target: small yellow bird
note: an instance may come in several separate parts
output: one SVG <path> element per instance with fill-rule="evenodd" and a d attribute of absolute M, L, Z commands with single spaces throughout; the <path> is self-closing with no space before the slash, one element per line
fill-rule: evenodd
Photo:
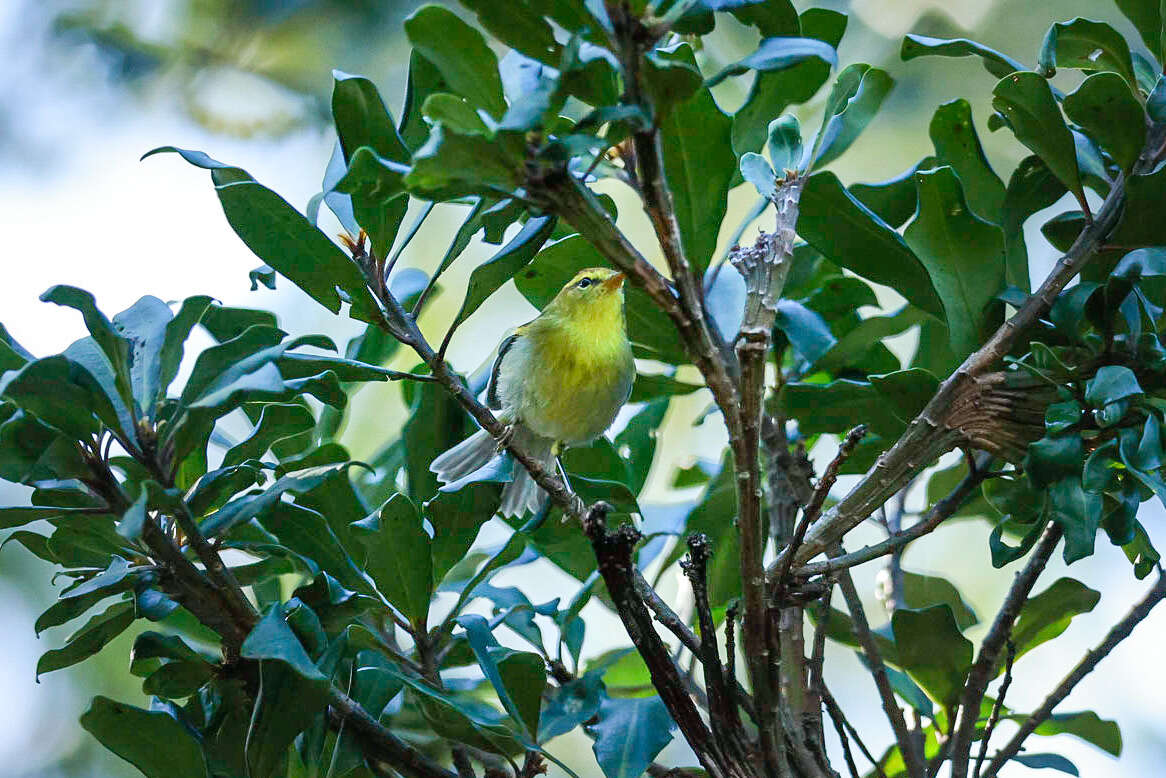
<path fill-rule="evenodd" d="M 625 330 L 623 274 L 607 268 L 590 268 L 579 271 L 534 320 L 520 327 L 500 345 L 487 390 L 487 404 L 510 429 L 514 441 L 552 471 L 561 447 L 588 443 L 604 433 L 630 395 L 635 375 L 633 353 Z M 435 459 L 430 468 L 444 485 L 461 479 L 487 464 L 497 454 L 498 444 L 482 429 Z M 520 465 L 515 465 L 512 479 L 503 490 L 500 512 L 505 516 L 521 516 L 526 510 L 536 514 L 546 505 L 547 495 Z"/>

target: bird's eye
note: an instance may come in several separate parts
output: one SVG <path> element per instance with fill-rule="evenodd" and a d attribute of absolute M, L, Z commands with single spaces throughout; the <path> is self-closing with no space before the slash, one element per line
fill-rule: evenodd
<path fill-rule="evenodd" d="M 591 278 L 586 277 L 577 282 L 578 289 L 585 289 L 592 285 L 593 282 Z"/>

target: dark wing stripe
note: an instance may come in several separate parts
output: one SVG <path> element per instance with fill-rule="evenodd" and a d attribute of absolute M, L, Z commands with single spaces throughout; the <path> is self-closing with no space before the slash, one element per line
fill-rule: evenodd
<path fill-rule="evenodd" d="M 503 340 L 499 348 L 497 356 L 492 366 L 488 385 L 486 398 L 488 407 L 492 409 L 496 410 L 501 408 L 501 403 L 498 397 L 498 382 L 503 359 L 507 352 L 517 340 L 520 335 L 514 334 Z"/>

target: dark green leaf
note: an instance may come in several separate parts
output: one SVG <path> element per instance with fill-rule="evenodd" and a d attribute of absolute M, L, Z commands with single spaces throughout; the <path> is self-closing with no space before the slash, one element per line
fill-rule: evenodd
<path fill-rule="evenodd" d="M 1002 210 L 1005 199 L 1005 187 L 990 165 L 981 146 L 972 118 L 971 108 L 967 100 L 959 99 L 941 105 L 932 118 L 929 130 L 930 136 L 941 164 L 950 165 L 959 178 L 971 210 L 982 220 L 996 224 L 1002 224 Z"/>
<path fill-rule="evenodd" d="M 552 738 L 568 733 L 598 714 L 603 697 L 602 688 L 602 676 L 598 673 L 589 673 L 556 688 L 549 693 L 547 703 L 541 715 L 538 742 L 545 743 Z"/>
<path fill-rule="evenodd" d="M 161 710 L 145 710 L 99 696 L 94 698 L 89 708 L 80 718 L 80 725 L 111 751 L 132 764 L 149 778 L 207 778 L 206 761 L 200 744 L 187 728 L 168 713 Z"/>
<path fill-rule="evenodd" d="M 501 132 L 493 139 L 480 135 L 460 134 L 442 122 L 433 127 L 427 142 L 414 153 L 414 165 L 403 181 L 410 191 L 433 200 L 448 200 L 468 194 L 506 194 L 519 185 L 522 179 L 521 160 L 515 151 L 517 136 L 514 132 Z"/>
<path fill-rule="evenodd" d="M 298 442 L 300 437 L 311 431 L 316 421 L 310 410 L 302 404 L 265 404 L 251 434 L 240 443 L 228 450 L 222 462 L 222 467 L 228 467 L 242 463 L 249 459 L 259 459 L 270 449 L 284 443 L 283 452 L 291 453 L 285 445 L 294 439 Z"/>
<path fill-rule="evenodd" d="M 1053 77 L 1057 67 L 1084 69 L 1088 71 L 1111 71 L 1122 77 L 1130 87 L 1136 87 L 1137 81 L 1134 73 L 1128 44 L 1122 36 L 1108 24 L 1078 17 L 1068 22 L 1052 24 L 1041 46 L 1037 69 L 1046 78 Z"/>
<path fill-rule="evenodd" d="M 864 206 L 842 186 L 837 177 L 831 172 L 815 173 L 807 179 L 800 201 L 800 214 L 797 226 L 798 233 L 831 261 L 873 281 L 895 288 L 911 302 L 936 317 L 943 316 L 943 306 L 925 267 L 908 247 L 899 234 Z"/>
<path fill-rule="evenodd" d="M 797 118 L 792 115 L 784 115 L 771 122 L 768 128 L 768 141 L 767 146 L 773 164 L 778 171 L 799 170 L 803 156 L 803 149 L 800 128 Z"/>
<path fill-rule="evenodd" d="M 825 119 L 816 139 L 808 164 L 811 169 L 823 167 L 836 159 L 849 148 L 873 118 L 894 83 L 893 79 L 881 69 L 860 64 L 850 66 L 841 73 L 827 102 Z"/>
<path fill-rule="evenodd" d="M 352 153 L 347 172 L 334 186 L 334 190 L 350 195 L 356 220 L 370 238 L 372 254 L 380 258 L 386 258 L 389 254 L 407 209 L 408 201 L 404 194 L 404 177 L 409 171 L 408 167 L 382 157 L 369 146 L 361 146 Z"/>
<path fill-rule="evenodd" d="M 396 494 L 376 513 L 352 525 L 357 538 L 364 546 L 367 555 L 362 566 L 369 574 L 387 600 L 401 610 L 418 629 L 424 631 L 433 587 L 432 562 L 429 537 L 425 532 L 419 512 L 404 494 Z"/>
<path fill-rule="evenodd" d="M 1017 71 L 1027 70 L 1024 65 L 1004 54 L 971 40 L 962 38 L 952 39 L 942 39 L 912 34 L 908 34 L 904 39 L 901 49 L 901 58 L 905 61 L 924 56 L 964 57 L 969 56 L 979 57 L 987 71 L 999 79 Z"/>
<path fill-rule="evenodd" d="M 446 8 L 435 5 L 425 5 L 405 20 L 404 30 L 414 49 L 427 60 L 434 64 L 447 84 L 456 92 L 488 112 L 496 119 L 502 118 L 506 108 L 496 57 L 480 33 Z"/>
<path fill-rule="evenodd" d="M 792 345 L 807 363 L 814 364 L 834 347 L 837 342 L 828 325 L 819 314 L 794 300 L 778 300 L 775 326 L 781 330 Z"/>
<path fill-rule="evenodd" d="M 1079 772 L 1075 765 L 1066 757 L 1056 754 L 1019 754 L 1012 757 L 1012 760 L 1031 769 L 1053 769 L 1074 776 L 1080 776 Z"/>
<path fill-rule="evenodd" d="M 939 379 L 927 371 L 919 368 L 913 368 L 886 374 L 869 376 L 871 383 L 897 418 L 907 424 L 920 413 L 939 388 Z"/>
<path fill-rule="evenodd" d="M 1062 104 L 1069 119 L 1079 125 L 1099 144 L 1104 148 L 1123 171 L 1128 172 L 1141 154 L 1146 136 L 1144 111 L 1132 93 L 1129 85 L 1119 75 L 1112 73 L 1098 73 L 1088 77 L 1075 92 L 1067 96 Z"/>
<path fill-rule="evenodd" d="M 917 206 L 917 195 L 914 175 L 916 171 L 930 169 L 936 165 L 935 157 L 926 157 L 910 169 L 899 175 L 885 181 L 868 184 L 860 183 L 852 184 L 849 188 L 850 193 L 863 205 L 892 227 L 897 228 L 906 222 L 915 213 Z"/>
<path fill-rule="evenodd" d="M 37 662 L 36 676 L 74 665 L 96 654 L 110 642 L 128 628 L 135 618 L 134 605 L 132 601 L 119 601 L 108 608 L 102 613 L 93 617 L 70 637 L 64 647 L 47 651 Z"/>
<path fill-rule="evenodd" d="M 789 37 L 770 37 L 762 40 L 757 50 L 737 62 L 730 64 L 706 81 L 706 86 L 712 87 L 729 77 L 739 75 L 754 70 L 761 72 L 781 71 L 811 59 L 816 59 L 830 67 L 837 65 L 837 55 L 833 46 L 815 38 Z"/>
<path fill-rule="evenodd" d="M 993 108 L 1004 116 L 1019 141 L 1043 159 L 1049 168 L 1065 186 L 1079 198 L 1083 197 L 1074 139 L 1065 124 L 1048 82 L 1037 73 L 1021 72 L 1002 78 L 994 88 Z"/>
<path fill-rule="evenodd" d="M 672 192 L 676 218 L 685 255 L 699 277 L 708 266 L 715 251 L 720 227 L 726 213 L 728 193 L 736 164 L 731 142 L 731 119 L 720 110 L 707 88 L 701 88 L 690 98 L 676 105 L 661 121 L 660 138 L 665 178 Z M 688 46 L 681 46 L 674 56 L 683 62 L 695 65 L 694 55 Z"/>
<path fill-rule="evenodd" d="M 488 482 L 470 483 L 456 492 L 441 492 L 425 504 L 424 512 L 435 530 L 432 541 L 433 581 L 441 581 L 452 566 L 462 559 L 473 543 L 481 526 L 493 516 L 499 504 L 499 485 Z"/>
<path fill-rule="evenodd" d="M 539 731 L 539 716 L 542 695 L 546 685 L 546 672 L 543 659 L 537 654 L 506 649 L 499 645 L 491 633 L 487 621 L 479 615 L 463 615 L 456 620 L 466 631 L 467 637 L 477 659 L 479 667 L 490 682 L 507 712 L 523 728 L 528 739 L 532 742 Z"/>
<path fill-rule="evenodd" d="M 1108 404 L 1125 399 L 1142 395 L 1143 391 L 1133 371 L 1126 367 L 1118 365 L 1107 365 L 1100 368 L 1095 375 L 1086 385 L 1085 399 L 1088 404 L 1095 408 L 1100 408 Z"/>
<path fill-rule="evenodd" d="M 811 59 L 783 71 L 758 73 L 744 104 L 732 118 L 732 149 L 737 156 L 749 151 L 758 152 L 765 145 L 768 124 L 792 105 L 801 104 L 811 99 L 826 81 L 831 71 L 829 63 L 816 59 Z M 847 18 L 845 14 L 822 8 L 808 8 L 799 18 L 801 36 L 820 40 L 836 49 L 846 28 Z M 795 28 L 771 31 L 783 34 L 796 33 Z M 766 11 L 784 4 L 766 3 Z"/>
<path fill-rule="evenodd" d="M 1033 155 L 1022 160 L 1011 176 L 1002 206 L 1001 225 L 1004 232 L 1006 258 L 1006 282 L 1028 292 L 1031 288 L 1029 274 L 1027 249 L 1025 243 L 1023 227 L 1026 220 L 1035 213 L 1055 203 L 1067 190 L 1040 157 Z"/>
<path fill-rule="evenodd" d="M 790 417 L 798 421 L 800 433 L 807 435 L 822 432 L 844 433 L 860 424 L 865 424 L 878 435 L 894 439 L 906 428 L 871 383 L 840 379 L 827 384 L 798 383 L 786 384 L 781 395 L 782 406 Z"/>
<path fill-rule="evenodd" d="M 892 629 L 899 652 L 899 664 L 938 702 L 947 708 L 955 703 L 962 691 L 966 675 L 972 664 L 973 644 L 962 636 L 949 605 L 937 605 L 917 610 L 897 609 L 892 616 Z"/>
<path fill-rule="evenodd" d="M 451 326 L 451 331 L 476 311 L 486 299 L 529 264 L 552 233 L 556 222 L 553 216 L 532 217 L 511 241 L 492 257 L 473 271 L 469 280 L 465 298 Z"/>
<path fill-rule="evenodd" d="M 1055 638 L 1065 631 L 1075 616 L 1092 611 L 1100 598 L 1100 593 L 1073 579 L 1064 577 L 1057 580 L 1042 592 L 1029 598 L 1022 607 L 1011 634 L 1018 658 L 1039 645 Z M 1001 665 L 996 672 L 1004 670 Z"/>
<path fill-rule="evenodd" d="M 664 704 L 657 696 L 636 698 L 605 698 L 601 703 L 596 723 L 588 729 L 595 740 L 593 750 L 605 778 L 638 778 L 666 745 L 671 742 L 675 725 Z"/>
<path fill-rule="evenodd" d="M 211 170 L 213 182 L 228 221 L 237 234 L 258 257 L 297 285 L 306 293 L 333 313 L 338 313 L 341 306 L 341 289 L 352 304 L 352 316 L 367 322 L 378 321 L 381 315 L 356 264 L 301 214 L 276 193 L 260 185 L 243 170 L 218 163 L 204 154 L 170 147 L 163 147 L 150 152 L 145 156 L 171 151 L 179 154 L 191 164 Z"/>
<path fill-rule="evenodd" d="M 358 148 L 364 146 L 370 147 L 378 156 L 400 163 L 409 163 L 409 152 L 397 131 L 393 119 L 375 86 L 366 78 L 333 70 L 334 81 L 331 106 L 337 132 L 345 158 L 350 163 Z"/>
<path fill-rule="evenodd" d="M 903 598 L 907 608 L 920 609 L 936 605 L 946 605 L 952 609 L 956 623 L 960 630 L 965 630 L 979 622 L 975 613 L 956 587 L 945 578 L 920 574 L 908 571 L 903 571 Z"/>
<path fill-rule="evenodd" d="M 1102 719 L 1092 711 L 1053 714 L 1050 718 L 1037 727 L 1035 734 L 1043 736 L 1050 736 L 1058 734 L 1070 734 L 1097 746 L 1115 757 L 1120 755 L 1122 750 L 1122 738 L 1117 722 Z M 1027 718 L 1016 716 L 1011 718 Z"/>
<path fill-rule="evenodd" d="M 1004 286 L 1005 264 L 1003 236 L 999 229 L 977 217 L 968 206 L 958 178 L 950 167 L 944 166 L 931 171 L 916 172 L 919 206 L 916 217 L 904 233 L 907 243 L 928 270 L 935 289 L 943 301 L 953 351 L 958 358 L 975 350 L 983 341 L 983 336 L 994 329 L 1002 317 L 1001 307 L 992 301 Z"/>
<path fill-rule="evenodd" d="M 561 46 L 556 42 L 553 30 L 543 16 L 542 3 L 524 1 L 511 4 L 498 4 L 489 0 L 465 0 L 464 5 L 475 13 L 480 23 L 496 38 L 512 48 L 549 65 L 558 65 Z"/>
<path fill-rule="evenodd" d="M 1166 200 L 1166 166 L 1151 174 L 1136 176 L 1131 176 L 1126 183 L 1127 200 L 1120 223 L 1110 238 L 1110 242 L 1120 245 L 1131 246 L 1155 246 L 1166 245 L 1166 224 L 1156 216 L 1160 213 L 1160 204 Z"/>
<path fill-rule="evenodd" d="M 289 626 L 279 605 L 270 608 L 247 636 L 240 650 L 241 656 L 250 659 L 279 661 L 300 676 L 310 681 L 326 684 L 328 680 L 310 658 L 297 637 Z"/>
<path fill-rule="evenodd" d="M 1092 555 L 1097 531 L 1101 517 L 1102 507 L 1101 495 L 1084 491 L 1078 474 L 1061 479 L 1053 484 L 1049 492 L 1050 518 L 1062 527 L 1065 540 L 1064 557 L 1066 564 Z"/>
<path fill-rule="evenodd" d="M 302 506 L 282 501 L 275 501 L 262 520 L 262 526 L 277 537 L 280 544 L 301 557 L 313 568 L 312 572 L 327 571 L 347 588 L 367 594 L 375 594 L 372 586 L 350 556 L 325 517 L 318 512 Z"/>

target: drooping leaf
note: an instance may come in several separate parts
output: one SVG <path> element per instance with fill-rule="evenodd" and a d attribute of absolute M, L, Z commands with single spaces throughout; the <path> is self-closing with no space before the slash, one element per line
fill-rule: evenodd
<path fill-rule="evenodd" d="M 757 50 L 744 58 L 727 66 L 706 81 L 706 86 L 712 87 L 729 77 L 739 75 L 752 70 L 760 72 L 782 71 L 811 59 L 815 59 L 831 67 L 837 64 L 837 56 L 834 46 L 814 38 L 790 37 L 770 37 L 762 40 Z"/>
<path fill-rule="evenodd" d="M 421 630 L 425 628 L 433 586 L 432 563 L 429 537 L 423 528 L 420 513 L 404 494 L 396 494 L 376 513 L 352 525 L 358 539 L 364 546 L 367 555 L 363 567 L 373 579 L 381 593 L 398 608 Z"/>
<path fill-rule="evenodd" d="M 1043 643 L 1053 639 L 1063 633 L 1075 616 L 1092 611 L 1100 598 L 1100 593 L 1071 578 L 1063 577 L 1056 581 L 1040 593 L 1027 599 L 1018 616 L 1011 634 L 1011 639 L 1016 647 L 1017 658 Z M 1001 665 L 996 672 L 1004 671 Z"/>
<path fill-rule="evenodd" d="M 994 89 L 993 107 L 1005 118 L 1019 141 L 1039 156 L 1063 184 L 1080 199 L 1083 195 L 1074 140 L 1066 125 L 1047 81 L 1036 73 L 1020 71 L 1001 79 Z"/>
<path fill-rule="evenodd" d="M 899 664 L 938 702 L 946 707 L 955 703 L 962 691 L 966 675 L 972 664 L 973 644 L 962 636 L 949 605 L 937 605 L 919 610 L 898 609 L 893 613 L 891 622 L 896 644 L 899 650 Z"/>
<path fill-rule="evenodd" d="M 1128 172 L 1140 156 L 1146 135 L 1144 111 L 1122 77 L 1114 73 L 1097 73 L 1088 77 L 1076 91 L 1066 97 L 1062 105 L 1069 119 L 1082 127 L 1114 160 L 1122 170 Z"/>
<path fill-rule="evenodd" d="M 931 171 L 916 172 L 919 206 L 915 219 L 907 228 L 904 235 L 908 244 L 929 272 L 933 285 L 943 301 L 953 351 L 958 358 L 973 351 L 983 342 L 983 336 L 995 328 L 1003 312 L 992 301 L 1004 286 L 1005 260 L 1003 236 L 999 229 L 976 216 L 969 207 L 958 179 L 951 167 L 944 166 Z"/>
<path fill-rule="evenodd" d="M 1029 292 L 1031 286 L 1023 226 L 1028 217 L 1056 202 L 1066 191 L 1064 184 L 1056 177 L 1040 157 L 1033 155 L 1022 160 L 1013 173 L 1009 181 L 1001 211 L 1001 226 L 1004 232 L 1006 259 L 1006 283 Z"/>
<path fill-rule="evenodd" d="M 505 113 L 506 107 L 496 57 L 480 33 L 446 8 L 431 4 L 422 7 L 405 20 L 404 30 L 414 49 L 427 60 L 433 63 L 445 81 L 453 90 L 498 119 Z"/>
<path fill-rule="evenodd" d="M 42 674 L 71 666 L 94 655 L 129 627 L 136 617 L 133 601 L 120 601 L 113 604 L 102 613 L 93 617 L 70 637 L 64 647 L 50 650 L 41 656 L 37 663 L 36 673 L 38 677 Z"/>
<path fill-rule="evenodd" d="M 934 114 L 928 129 L 940 163 L 951 166 L 959 178 L 970 208 L 982 220 L 996 224 L 1002 224 L 1002 210 L 1006 196 L 1004 185 L 993 170 L 985 155 L 972 120 L 971 108 L 967 100 L 959 99 L 941 105 Z"/>
<path fill-rule="evenodd" d="M 207 778 L 207 766 L 203 751 L 198 741 L 187 728 L 164 710 L 145 710 L 99 696 L 94 698 L 88 709 L 80 718 L 80 725 L 111 751 L 132 764 L 148 778 Z"/>
<path fill-rule="evenodd" d="M 1057 67 L 1084 69 L 1090 71 L 1111 71 L 1122 77 L 1129 86 L 1136 86 L 1137 82 L 1133 69 L 1129 47 L 1124 37 L 1108 24 L 1078 17 L 1068 22 L 1053 24 L 1049 29 L 1041 46 L 1037 70 L 1047 78 L 1055 74 Z"/>
<path fill-rule="evenodd" d="M 974 41 L 962 38 L 952 39 L 942 39 L 913 34 L 904 37 L 900 54 L 902 59 L 906 61 L 923 56 L 961 57 L 978 56 L 989 73 L 998 78 L 1003 78 L 1014 72 L 1027 70 L 1025 66 L 1010 57 Z"/>

